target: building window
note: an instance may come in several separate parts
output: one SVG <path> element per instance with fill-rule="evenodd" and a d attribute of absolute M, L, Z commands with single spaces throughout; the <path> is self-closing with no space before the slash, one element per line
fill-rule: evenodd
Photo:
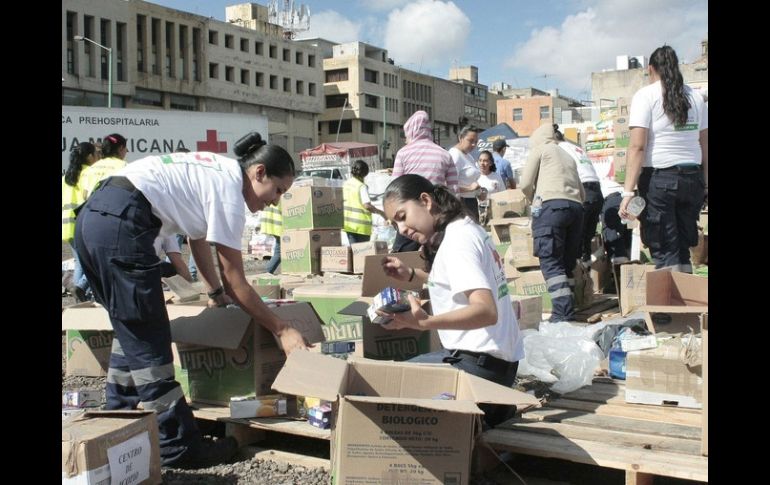
<path fill-rule="evenodd" d="M 209 44 L 216 45 L 218 45 L 218 32 L 216 31 L 209 31 Z"/>
<path fill-rule="evenodd" d="M 349 78 L 348 68 L 339 69 L 331 70 L 325 72 L 325 82 L 329 83 L 332 82 L 336 82 L 347 81 Z"/>
<path fill-rule="evenodd" d="M 375 126 L 373 121 L 369 120 L 363 120 L 362 118 L 361 123 L 361 132 L 367 134 L 374 134 L 375 132 Z"/>
<path fill-rule="evenodd" d="M 299 80 L 297 80 L 296 83 L 296 93 L 299 94 L 304 94 L 304 82 Z"/>
<path fill-rule="evenodd" d="M 258 55 L 264 55 L 263 50 L 264 50 L 264 46 L 263 42 L 257 41 L 255 41 L 255 54 Z"/>
<path fill-rule="evenodd" d="M 315 62 L 316 56 L 314 55 L 308 55 L 308 67 L 315 67 Z"/>
<path fill-rule="evenodd" d="M 550 110 L 548 106 L 541 106 L 540 109 L 540 119 L 549 119 L 550 117 Z"/>
<path fill-rule="evenodd" d="M 137 70 L 140 72 L 145 72 L 144 54 L 145 36 L 145 29 L 146 17 L 142 15 L 137 15 L 136 31 L 137 51 L 136 50 L 137 58 Z"/>
<path fill-rule="evenodd" d="M 250 84 L 250 74 L 249 70 L 243 69 L 242 68 L 240 73 L 241 75 L 241 83 L 246 85 Z"/>
<path fill-rule="evenodd" d="M 378 108 L 378 105 L 379 97 L 373 95 L 365 94 L 364 103 L 365 107 L 374 108 Z"/>
<path fill-rule="evenodd" d="M 136 88 L 135 93 L 132 99 L 133 103 L 138 104 L 151 106 L 162 107 L 163 105 L 162 100 L 162 96 L 160 92 Z"/>
<path fill-rule="evenodd" d="M 364 77 L 365 81 L 373 83 L 378 83 L 378 73 L 379 72 L 368 69 L 364 69 Z"/>
<path fill-rule="evenodd" d="M 329 121 L 329 134 L 336 134 L 338 131 L 339 126 L 339 133 L 352 133 L 352 119 L 345 119 L 340 124 L 338 120 Z"/>
<path fill-rule="evenodd" d="M 234 82 L 234 67 L 230 66 L 226 66 L 225 69 L 225 77 L 226 81 L 233 82 Z"/>
<path fill-rule="evenodd" d="M 218 63 L 209 63 L 209 78 L 212 79 L 219 79 L 219 67 Z"/>
<path fill-rule="evenodd" d="M 303 53 L 298 51 L 295 54 L 295 63 L 299 65 L 302 65 L 303 63 Z"/>
<path fill-rule="evenodd" d="M 290 62 L 290 53 L 291 53 L 290 49 L 284 48 L 283 51 L 283 61 L 286 62 Z"/>
<path fill-rule="evenodd" d="M 245 38 L 241 38 L 240 41 L 240 50 L 244 52 L 248 52 L 248 50 L 249 40 Z"/>
<path fill-rule="evenodd" d="M 225 47 L 231 49 L 235 48 L 234 47 L 234 36 L 230 34 L 225 34 Z"/>
<path fill-rule="evenodd" d="M 158 59 L 159 55 L 160 29 L 160 19 L 151 18 L 151 46 L 150 58 L 151 68 L 151 73 L 155 75 L 160 75 L 160 64 Z"/>
<path fill-rule="evenodd" d="M 269 57 L 274 59 L 277 58 L 277 46 L 275 45 L 270 45 L 269 48 Z"/>
<path fill-rule="evenodd" d="M 192 61 L 193 79 L 195 81 L 200 81 L 200 75 L 198 67 L 198 62 L 200 50 L 199 46 L 200 42 L 200 29 L 196 28 L 193 28 L 192 47 L 193 63 Z"/>
<path fill-rule="evenodd" d="M 291 79 L 289 78 L 283 78 L 283 91 L 286 92 L 291 92 Z"/>
<path fill-rule="evenodd" d="M 523 109 L 521 108 L 514 108 L 513 111 L 513 121 L 522 121 L 523 119 Z"/>
<path fill-rule="evenodd" d="M 270 75 L 269 82 L 269 88 L 272 89 L 277 89 L 277 76 L 275 75 Z"/>
<path fill-rule="evenodd" d="M 75 32 L 75 26 L 77 22 L 77 16 L 75 12 L 66 11 L 67 51 L 67 73 L 71 74 L 75 74 L 74 59 L 74 50 L 73 46 L 75 41 L 73 39 Z"/>
<path fill-rule="evenodd" d="M 196 97 L 191 96 L 176 94 L 171 93 L 170 96 L 170 108 L 173 109 L 193 111 L 196 111 L 197 108 L 196 103 Z"/>
<path fill-rule="evenodd" d="M 314 83 L 309 83 L 308 88 L 308 95 L 311 96 L 315 97 L 316 95 L 316 84 Z"/>
<path fill-rule="evenodd" d="M 116 22 L 116 50 L 115 54 L 116 58 L 116 72 L 118 81 L 125 81 L 125 72 L 124 63 L 125 51 L 124 47 L 125 43 L 127 28 L 126 24 L 121 22 Z"/>
<path fill-rule="evenodd" d="M 175 78 L 174 60 L 172 57 L 171 53 L 174 43 L 174 24 L 171 22 L 165 22 L 165 32 L 164 61 L 165 73 L 168 78 Z"/>
<path fill-rule="evenodd" d="M 342 107 L 346 105 L 348 98 L 348 94 L 338 94 L 336 95 L 327 95 L 325 98 L 326 108 L 331 108 Z"/>
<path fill-rule="evenodd" d="M 255 72 L 255 80 L 256 86 L 261 87 L 265 86 L 264 85 L 264 78 L 263 73 L 259 72 Z"/>

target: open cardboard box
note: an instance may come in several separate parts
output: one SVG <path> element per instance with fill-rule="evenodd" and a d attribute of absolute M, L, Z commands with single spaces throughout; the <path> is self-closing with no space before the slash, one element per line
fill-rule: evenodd
<path fill-rule="evenodd" d="M 478 403 L 492 403 L 517 406 L 520 410 L 540 404 L 535 397 L 472 375 L 446 365 L 432 365 L 377 361 L 355 358 L 345 361 L 316 353 L 293 352 L 274 382 L 273 389 L 282 393 L 311 395 L 333 402 L 331 468 L 336 483 L 373 483 L 468 484 L 472 452 L 477 434 L 480 430 Z M 444 392 L 457 396 L 452 400 L 435 399 Z"/>

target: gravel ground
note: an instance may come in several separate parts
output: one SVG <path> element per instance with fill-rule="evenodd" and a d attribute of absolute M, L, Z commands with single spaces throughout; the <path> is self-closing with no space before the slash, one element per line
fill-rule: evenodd
<path fill-rule="evenodd" d="M 308 468 L 283 462 L 247 457 L 238 457 L 228 464 L 197 470 L 163 469 L 162 473 L 163 483 L 170 485 L 244 485 L 248 484 L 263 485 L 320 485 L 329 483 L 329 472 L 321 468 Z M 527 485 L 571 485 L 624 484 L 624 473 L 620 470 L 569 462 L 561 460 L 522 455 L 508 455 L 505 460 L 510 467 L 523 477 Z M 265 441 L 257 443 L 262 448 L 273 449 L 329 459 L 329 444 L 320 440 L 308 439 L 275 433 L 267 433 Z M 104 391 L 106 377 L 65 376 L 65 341 L 62 335 L 62 390 L 93 389 Z M 521 485 L 521 481 L 505 466 L 501 465 L 482 476 L 473 477 L 470 485 Z M 224 436 L 224 427 L 219 423 L 199 421 L 202 433 L 218 437 Z M 548 387 L 536 381 L 521 380 L 518 387 L 522 390 L 534 390 L 538 397 L 548 393 Z M 655 485 L 685 485 L 697 482 L 655 476 Z M 266 263 L 247 259 L 245 263 L 247 274 L 261 272 Z M 71 250 L 68 245 L 62 244 L 62 260 L 71 258 Z M 72 297 L 62 294 L 62 307 L 76 303 Z M 186 261 L 189 249 L 185 244 L 182 249 Z"/>

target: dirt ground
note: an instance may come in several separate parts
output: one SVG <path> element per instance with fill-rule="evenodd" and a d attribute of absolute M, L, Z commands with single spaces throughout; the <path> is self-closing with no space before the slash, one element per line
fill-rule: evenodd
<path fill-rule="evenodd" d="M 241 455 L 228 464 L 197 470 L 164 469 L 162 473 L 163 483 L 170 485 L 244 485 L 248 484 L 265 485 L 279 484 L 284 485 L 318 485 L 330 483 L 328 471 L 320 468 L 308 468 L 284 462 L 259 459 L 250 456 L 245 448 Z M 503 454 L 507 467 L 501 464 L 486 474 L 472 478 L 471 485 L 517 485 L 523 483 L 508 467 L 512 469 L 523 478 L 526 485 L 621 485 L 625 483 L 624 471 L 554 459 L 515 454 Z M 306 439 L 275 433 L 268 433 L 266 441 L 255 444 L 261 448 L 274 449 L 328 459 L 329 455 L 328 443 L 318 440 Z M 94 389 L 104 391 L 106 377 L 65 377 L 65 342 L 62 336 L 62 390 Z M 204 434 L 215 436 L 224 436 L 224 426 L 201 421 L 201 429 Z M 654 485 L 682 485 L 695 484 L 699 482 L 655 476 Z M 547 386 L 531 381 L 521 382 L 523 390 L 534 389 L 538 397 L 547 391 Z M 246 273 L 258 273 L 264 268 L 265 262 L 246 259 Z M 62 244 L 62 260 L 71 258 L 71 250 L 68 245 Z M 62 307 L 74 304 L 74 298 L 62 294 Z M 187 261 L 189 250 L 186 245 L 182 248 L 183 256 Z"/>

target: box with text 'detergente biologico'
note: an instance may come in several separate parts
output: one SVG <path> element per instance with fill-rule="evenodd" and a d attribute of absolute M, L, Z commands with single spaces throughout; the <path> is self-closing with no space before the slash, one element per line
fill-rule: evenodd
<path fill-rule="evenodd" d="M 538 405 L 535 397 L 446 366 L 380 361 L 349 357 L 347 361 L 311 352 L 293 352 L 276 378 L 272 388 L 283 393 L 314 396 L 332 402 L 332 439 L 331 466 L 332 484 L 363 483 L 468 484 L 472 452 L 482 413 L 477 404 L 483 402 L 518 406 L 519 410 Z"/>
<path fill-rule="evenodd" d="M 341 187 L 297 186 L 293 186 L 289 191 L 281 196 L 281 206 L 282 222 L 284 230 L 339 229 L 343 227 L 343 193 Z"/>

